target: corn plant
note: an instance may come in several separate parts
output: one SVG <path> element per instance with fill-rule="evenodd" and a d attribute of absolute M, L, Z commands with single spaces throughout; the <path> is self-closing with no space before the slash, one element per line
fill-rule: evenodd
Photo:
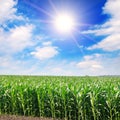
<path fill-rule="evenodd" d="M 10 114 L 21 115 L 30 116 L 49 117 L 68 120 L 120 120 L 120 77 L 88 77 L 90 76 L 82 77 L 77 77 L 53 76 L 0 76 L 0 114 Z"/>

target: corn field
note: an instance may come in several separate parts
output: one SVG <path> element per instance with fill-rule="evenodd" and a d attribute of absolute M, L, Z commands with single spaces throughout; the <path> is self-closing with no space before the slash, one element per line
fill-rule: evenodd
<path fill-rule="evenodd" d="M 56 118 L 64 120 L 120 120 L 120 77 L 88 77 L 90 76 L 82 77 L 78 77 L 46 76 L 0 76 L 0 114 L 9 114 L 20 115 L 29 116 L 50 117 L 57 119 Z"/>

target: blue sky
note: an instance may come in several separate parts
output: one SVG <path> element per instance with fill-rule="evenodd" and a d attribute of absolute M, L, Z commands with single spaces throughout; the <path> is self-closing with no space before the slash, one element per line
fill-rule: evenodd
<path fill-rule="evenodd" d="M 0 64 L 0 74 L 38 75 L 120 75 L 120 11 L 120 0 L 0 0 Z M 54 24 L 53 18 L 56 18 L 56 12 L 60 14 L 64 12 L 73 15 L 75 25 L 73 30 L 69 33 L 61 33 L 55 29 Z"/>

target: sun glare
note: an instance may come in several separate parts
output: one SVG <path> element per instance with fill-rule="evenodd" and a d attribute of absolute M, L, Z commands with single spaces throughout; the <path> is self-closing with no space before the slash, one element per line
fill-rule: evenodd
<path fill-rule="evenodd" d="M 69 33 L 73 30 L 75 22 L 74 24 L 74 20 L 72 16 L 68 14 L 60 14 L 56 16 L 54 22 L 55 27 L 57 30 L 58 31 L 62 33 Z"/>

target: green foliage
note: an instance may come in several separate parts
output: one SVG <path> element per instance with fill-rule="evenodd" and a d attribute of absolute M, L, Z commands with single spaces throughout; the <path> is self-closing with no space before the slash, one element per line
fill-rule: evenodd
<path fill-rule="evenodd" d="M 12 114 L 30 116 L 50 117 L 68 120 L 120 120 L 120 77 L 87 77 L 89 76 L 83 77 L 64 77 L 56 76 L 58 77 L 52 76 L 0 76 L 0 114 Z"/>

